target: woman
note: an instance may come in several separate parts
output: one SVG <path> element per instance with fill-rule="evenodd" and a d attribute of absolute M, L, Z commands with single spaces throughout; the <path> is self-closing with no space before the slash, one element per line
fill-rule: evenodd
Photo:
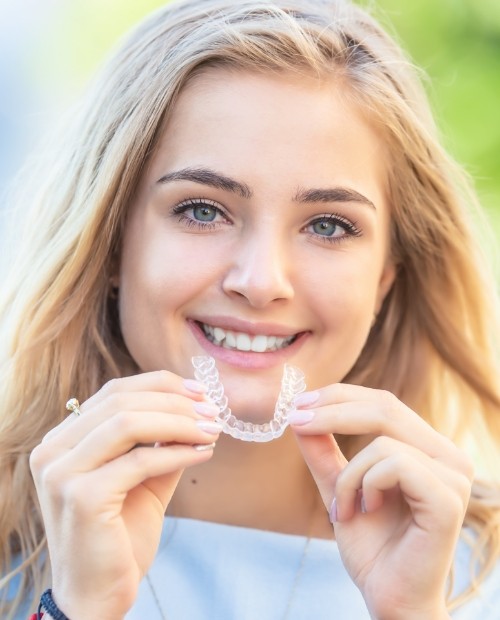
<path fill-rule="evenodd" d="M 450 618 L 494 617 L 498 575 L 500 495 L 497 487 L 473 480 L 470 441 L 494 457 L 500 441 L 493 287 L 472 238 L 467 211 L 475 202 L 462 175 L 439 146 L 424 96 L 407 61 L 378 25 L 359 8 L 337 1 L 227 2 L 208 0 L 175 3 L 157 12 L 137 28 L 107 64 L 67 135 L 34 202 L 33 229 L 2 314 L 9 345 L 3 368 L 2 564 L 10 582 L 10 616 L 22 618 L 24 599 L 35 609 L 41 590 L 52 584 L 41 605 L 49 617 L 90 618 Z M 214 357 L 232 413 L 246 423 L 261 425 L 271 419 L 285 362 L 303 370 L 308 389 L 285 408 L 289 427 L 280 438 L 266 443 L 243 442 L 226 435 L 207 386 L 193 379 L 192 356 Z M 65 420 L 64 404 L 71 395 L 81 400 L 68 406 L 74 412 Z M 38 495 L 29 479 L 28 458 L 32 450 L 31 465 Z"/>

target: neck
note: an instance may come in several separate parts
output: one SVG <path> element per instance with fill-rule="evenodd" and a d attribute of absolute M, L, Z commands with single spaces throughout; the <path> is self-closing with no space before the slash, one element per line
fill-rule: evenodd
<path fill-rule="evenodd" d="M 220 436 L 212 458 L 210 462 L 185 470 L 169 508 L 169 513 L 178 516 L 232 525 L 321 538 L 331 538 L 333 534 L 325 508 L 312 478 L 291 432 L 287 431 L 280 439 L 267 443 L 242 442 L 225 435 Z"/>

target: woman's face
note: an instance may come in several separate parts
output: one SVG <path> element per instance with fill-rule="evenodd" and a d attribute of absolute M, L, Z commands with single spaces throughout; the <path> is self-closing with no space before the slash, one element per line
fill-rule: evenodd
<path fill-rule="evenodd" d="M 341 380 L 355 363 L 365 343 L 372 321 L 394 279 L 394 269 L 389 256 L 389 210 L 386 193 L 386 154 L 376 131 L 339 92 L 335 81 L 212 70 L 195 79 L 183 91 L 138 188 L 125 231 L 119 276 L 121 328 L 127 347 L 142 371 L 166 369 L 185 377 L 192 377 L 191 356 L 204 354 L 214 356 L 233 412 L 245 420 L 262 421 L 271 419 L 285 362 L 303 369 L 309 390 Z"/>

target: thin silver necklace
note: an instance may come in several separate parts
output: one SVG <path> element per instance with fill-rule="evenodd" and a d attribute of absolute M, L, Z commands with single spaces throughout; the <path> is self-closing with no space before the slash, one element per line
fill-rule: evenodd
<path fill-rule="evenodd" d="M 294 577 L 294 580 L 291 588 L 283 618 L 283 620 L 288 620 L 296 592 L 300 583 L 304 568 L 305 563 L 311 540 L 310 534 L 306 539 L 302 551 L 299 566 Z M 162 620 L 168 620 L 168 617 L 164 608 L 159 598 L 149 573 L 146 573 L 146 580 L 150 589 L 156 606 Z"/>

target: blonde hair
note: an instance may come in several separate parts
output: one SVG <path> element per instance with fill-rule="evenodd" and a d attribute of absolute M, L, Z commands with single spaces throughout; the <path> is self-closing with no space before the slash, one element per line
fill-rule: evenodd
<path fill-rule="evenodd" d="M 32 204 L 24 239 L 1 312 L 2 348 L 0 418 L 0 498 L 0 565 L 4 587 L 19 572 L 23 578 L 15 601 L 1 604 L 2 617 L 10 618 L 25 597 L 37 599 L 49 576 L 42 519 L 28 465 L 29 454 L 45 433 L 62 419 L 67 396 L 76 394 L 83 400 L 99 389 L 106 380 L 135 371 L 121 338 L 110 289 L 110 277 L 117 260 L 128 206 L 179 92 L 189 80 L 208 67 L 226 67 L 238 70 L 312 73 L 320 78 L 334 76 L 352 99 L 378 127 L 390 153 L 389 188 L 392 212 L 392 252 L 398 264 L 398 274 L 358 362 L 345 380 L 393 391 L 439 430 L 458 442 L 476 440 L 494 454 L 500 443 L 500 401 L 497 354 L 498 330 L 493 281 L 470 233 L 470 215 L 476 201 L 465 176 L 441 148 L 418 76 L 389 35 L 363 10 L 341 0 L 190 0 L 163 7 L 140 24 L 110 59 L 79 110 L 75 110 L 65 134 L 28 197 Z M 465 522 L 478 532 L 474 542 L 481 579 L 500 553 L 500 496 L 497 486 L 476 482 Z M 20 553 L 24 564 L 12 571 L 13 556 Z"/>

